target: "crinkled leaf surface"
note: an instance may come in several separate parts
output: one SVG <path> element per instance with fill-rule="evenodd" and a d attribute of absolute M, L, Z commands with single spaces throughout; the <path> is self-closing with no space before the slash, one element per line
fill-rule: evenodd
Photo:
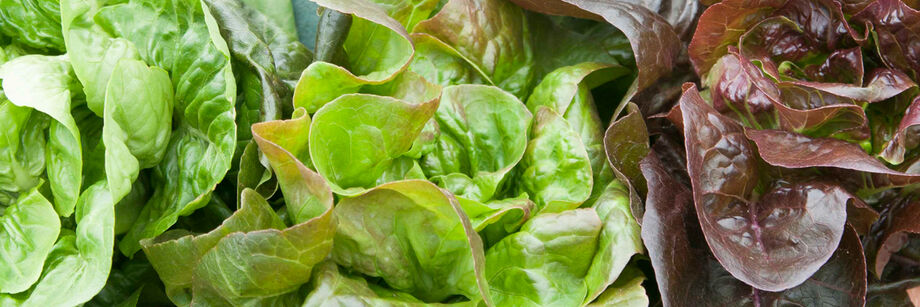
<path fill-rule="evenodd" d="M 846 204 L 854 196 L 840 187 L 820 182 L 780 183 L 757 195 L 754 190 L 760 182 L 758 171 L 759 160 L 741 125 L 731 119 L 721 115 L 703 102 L 694 86 L 688 86 L 680 101 L 688 163 L 688 170 L 693 188 L 694 202 L 703 232 L 716 258 L 735 277 L 759 289 L 774 291 L 784 290 L 800 284 L 815 272 L 833 253 L 843 233 L 846 216 Z"/>
<path fill-rule="evenodd" d="M 408 102 L 389 97 L 363 94 L 343 95 L 325 106 L 314 115 L 309 134 L 309 151 L 317 172 L 329 181 L 334 191 L 339 194 L 353 195 L 388 180 L 382 177 L 393 165 L 395 160 L 410 150 L 411 146 L 425 124 L 434 114 L 438 107 L 436 100 L 418 104 Z"/>
<path fill-rule="evenodd" d="M 337 263 L 356 272 L 380 278 L 393 289 L 407 292 L 427 302 L 439 302 L 452 295 L 462 295 L 472 301 L 482 300 L 487 306 L 492 304 L 485 277 L 485 265 L 482 242 L 469 219 L 453 196 L 429 182 L 421 180 L 406 180 L 382 184 L 360 195 L 344 198 L 336 205 L 335 216 L 338 220 L 332 258 Z M 418 225 L 425 225 L 427 231 L 417 231 Z"/>
<path fill-rule="evenodd" d="M 95 41 L 108 41 L 99 46 L 116 45 L 128 50 L 134 49 L 140 58 L 150 65 L 159 67 L 169 72 L 174 91 L 174 130 L 170 137 L 164 158 L 154 169 L 151 181 L 156 188 L 147 204 L 143 208 L 133 228 L 118 245 L 122 253 L 131 255 L 140 249 L 139 239 L 155 237 L 167 229 L 182 215 L 187 215 L 208 203 L 211 192 L 229 170 L 236 144 L 235 104 L 236 96 L 236 84 L 230 64 L 230 53 L 226 43 L 220 35 L 212 16 L 204 11 L 201 1 L 183 0 L 166 3 L 158 2 L 132 1 L 98 7 L 91 23 L 85 15 L 93 13 L 87 3 L 69 1 L 65 16 L 74 16 L 67 32 L 83 39 L 72 39 L 67 41 L 88 43 Z M 109 75 L 96 76 L 96 71 L 104 68 L 108 64 L 93 59 L 110 59 L 106 54 L 114 50 L 88 49 L 79 60 L 86 69 L 77 69 L 81 82 L 88 88 L 98 88 L 98 82 L 108 82 Z M 88 98 L 91 110 L 93 105 L 92 100 Z"/>
<path fill-rule="evenodd" d="M 830 259 L 814 274 L 799 286 L 780 292 L 768 292 L 755 289 L 731 276 L 713 256 L 705 239 L 692 204 L 692 193 L 672 177 L 655 154 L 651 154 L 642 161 L 641 168 L 648 181 L 649 196 L 647 200 L 648 205 L 643 225 L 642 236 L 649 251 L 664 306 L 703 305 L 750 305 L 757 306 L 790 303 L 803 306 L 812 305 L 861 306 L 865 305 L 866 289 L 865 263 L 859 238 L 851 228 L 847 227 L 840 245 Z"/>
<path fill-rule="evenodd" d="M 527 144 L 527 131 L 531 122 L 532 115 L 517 98 L 495 87 L 479 85 L 460 85 L 443 88 L 440 104 L 434 115 L 440 132 L 436 140 L 436 147 L 432 152 L 422 157 L 421 165 L 427 176 L 433 181 L 457 195 L 484 202 L 493 198 L 496 194 L 500 185 L 511 170 L 524 157 Z"/>
<path fill-rule="evenodd" d="M 39 279 L 45 259 L 51 251 L 60 231 L 60 222 L 51 203 L 43 197 L 37 188 L 23 194 L 10 206 L 5 209 L 0 219 L 0 245 L 2 249 L 0 253 L 3 264 L 0 267 L 0 293 L 17 293 L 28 289 Z"/>
<path fill-rule="evenodd" d="M 310 112 L 316 112 L 319 108 L 342 95 L 357 92 L 365 85 L 384 83 L 393 79 L 408 66 L 414 52 L 414 48 L 404 25 L 389 15 L 390 11 L 410 5 L 406 3 L 385 8 L 369 0 L 355 0 L 339 1 L 319 0 L 314 2 L 324 7 L 355 16 L 344 44 L 347 61 L 347 68 L 329 62 L 314 62 L 304 70 L 294 92 L 294 107 L 305 107 Z"/>
<path fill-rule="evenodd" d="M 593 184 L 593 177 L 589 157 L 580 137 L 562 117 L 550 108 L 539 106 L 537 110 L 531 130 L 531 137 L 520 165 L 519 182 L 516 183 L 518 191 L 528 193 L 533 198 L 537 206 L 536 212 L 557 212 L 577 208 L 590 197 Z"/>
<path fill-rule="evenodd" d="M 81 159 L 80 132 L 71 113 L 71 99 L 74 80 L 71 66 L 66 55 L 55 56 L 28 55 L 16 58 L 0 66 L 0 77 L 4 93 L 12 104 L 22 107 L 30 107 L 51 117 L 54 121 L 50 124 L 46 146 L 46 172 L 54 197 L 55 208 L 59 215 L 68 216 L 73 213 L 74 207 L 81 189 L 81 175 L 83 163 Z"/>

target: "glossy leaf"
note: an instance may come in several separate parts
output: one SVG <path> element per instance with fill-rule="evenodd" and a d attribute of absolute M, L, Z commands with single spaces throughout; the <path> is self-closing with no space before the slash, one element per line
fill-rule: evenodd
<path fill-rule="evenodd" d="M 331 249 L 333 231 L 332 216 L 332 194 L 321 177 L 304 166 L 289 150 L 274 142 L 276 135 L 271 133 L 271 127 L 284 126 L 282 121 L 254 126 L 254 137 L 270 162 L 285 195 L 288 211 L 295 225 L 287 228 L 261 195 L 249 189 L 243 191 L 240 209 L 215 230 L 199 236 L 186 235 L 184 231 L 174 231 L 154 240 L 143 240 L 145 252 L 167 285 L 167 292 L 173 302 L 182 305 L 203 303 L 218 304 L 266 303 L 273 300 L 281 300 L 308 281 L 313 266 L 323 260 Z M 291 278 L 279 279 L 271 272 L 279 268 L 292 273 Z M 193 258 L 177 263 L 174 259 L 175 255 L 190 253 Z M 224 274 L 232 274 L 240 278 L 225 279 Z M 278 139 L 281 144 L 291 144 Z M 259 255 L 253 258 L 246 258 L 252 255 Z"/>
<path fill-rule="evenodd" d="M 631 268 L 627 271 L 624 271 L 622 275 L 606 290 L 594 301 L 586 305 L 591 307 L 608 306 L 615 306 L 640 307 L 649 305 L 649 298 L 646 293 L 646 291 L 642 284 L 646 279 L 638 269 Z"/>
<path fill-rule="evenodd" d="M 0 97 L 0 122 L 6 123 L 4 129 L 0 129 L 0 166 L 0 190 L 11 192 L 23 192 L 38 185 L 40 176 L 45 171 L 45 137 L 44 132 L 47 128 L 47 121 L 43 114 L 27 107 L 19 107 L 6 100 L 5 97 Z"/>
<path fill-rule="evenodd" d="M 613 180 L 603 191 L 593 207 L 602 222 L 602 229 L 598 239 L 598 250 L 585 277 L 585 282 L 588 288 L 588 294 L 583 302 L 586 304 L 596 299 L 605 300 L 611 300 L 603 297 L 609 286 L 617 287 L 616 282 L 625 277 L 625 267 L 634 254 L 640 254 L 645 251 L 640 236 L 640 229 L 631 213 L 628 186 Z"/>
<path fill-rule="evenodd" d="M 398 157 L 408 151 L 424 125 L 433 115 L 438 106 L 437 101 L 415 104 L 388 97 L 362 94 L 352 94 L 343 96 L 328 104 L 314 115 L 309 134 L 309 151 L 317 172 L 329 181 L 332 188 L 337 194 L 354 195 L 386 180 L 382 177 Z"/>
<path fill-rule="evenodd" d="M 613 122 L 607 129 L 604 136 L 604 144 L 608 162 L 618 180 L 627 184 L 630 197 L 630 206 L 634 217 L 641 223 L 643 208 L 636 189 L 642 192 L 644 179 L 637 170 L 638 162 L 649 150 L 649 137 L 643 116 L 635 104 L 629 103 L 627 114 Z"/>
<path fill-rule="evenodd" d="M 579 207 L 585 201 L 590 197 L 593 184 L 593 177 L 589 157 L 580 137 L 562 117 L 551 109 L 541 106 L 537 110 L 531 130 L 531 137 L 520 165 L 520 180 L 517 184 L 518 190 L 530 194 L 537 205 L 536 214 L 543 212 L 559 212 Z"/>
<path fill-rule="evenodd" d="M 335 214 L 338 224 L 336 231 L 332 259 L 342 266 L 363 274 L 380 278 L 394 289 L 407 292 L 427 302 L 441 301 L 452 295 L 462 295 L 473 301 L 483 300 L 486 305 L 492 304 L 486 280 L 482 242 L 474 230 L 469 219 L 452 195 L 432 184 L 421 180 L 407 180 L 382 184 L 360 195 L 344 198 L 336 205 Z M 408 225 L 426 225 L 428 231 L 420 232 L 412 230 Z"/>
<path fill-rule="evenodd" d="M 638 73 L 636 80 L 623 100 L 627 101 L 637 92 L 648 87 L 660 77 L 669 72 L 674 64 L 680 49 L 680 40 L 669 23 L 641 3 L 631 2 L 615 2 L 591 0 L 562 0 L 582 10 L 595 14 L 624 33 L 629 40 L 636 62 Z M 685 13 L 692 14 L 693 6 L 691 5 Z M 648 50 L 659 50 L 655 53 L 644 52 Z M 621 104 L 622 109 L 626 104 Z"/>
<path fill-rule="evenodd" d="M 755 289 L 731 276 L 713 256 L 701 230 L 692 203 L 692 193 L 673 178 L 663 166 L 655 154 L 651 154 L 642 161 L 642 170 L 648 180 L 649 199 L 642 232 L 656 275 L 664 306 L 703 305 L 770 305 L 788 303 L 799 305 L 810 305 L 861 306 L 865 305 L 866 289 L 865 263 L 859 238 L 851 228 L 847 228 L 837 250 L 825 265 L 799 286 L 780 292 L 768 292 Z"/>
<path fill-rule="evenodd" d="M 71 306 L 83 304 L 99 292 L 105 284 L 111 268 L 114 245 L 114 208 L 112 199 L 103 180 L 86 188 L 78 199 L 74 215 L 77 225 L 74 231 L 63 231 L 51 250 L 43 268 L 41 278 L 26 291 L 11 295 L 0 294 L 0 305 L 35 306 Z"/>
<path fill-rule="evenodd" d="M 134 226 L 119 243 L 119 249 L 128 256 L 140 249 L 139 240 L 157 236 L 173 225 L 180 215 L 186 215 L 207 204 L 211 192 L 229 170 L 236 144 L 235 104 L 236 96 L 236 84 L 230 64 L 231 56 L 225 40 L 221 36 L 211 15 L 205 12 L 199 1 L 184 0 L 171 3 L 149 3 L 141 0 L 98 7 L 91 24 L 88 20 L 75 20 L 70 25 L 70 36 L 88 35 L 93 40 L 111 41 L 112 37 L 128 50 L 136 49 L 137 55 L 147 64 L 161 68 L 169 73 L 174 89 L 174 129 L 171 134 L 163 160 L 154 168 L 151 184 L 157 188 L 141 212 Z M 104 69 L 105 64 L 91 60 L 112 51 L 89 49 L 80 61 L 88 68 L 83 73 L 95 74 L 94 69 Z M 69 3 L 66 16 L 83 16 L 94 13 L 83 3 Z M 99 81 L 108 81 L 104 72 L 101 76 L 81 77 L 81 81 L 88 88 L 94 88 Z M 92 99 L 88 99 L 92 110 Z"/>
<path fill-rule="evenodd" d="M 173 92 L 168 73 L 160 68 L 150 68 L 143 61 L 124 59 L 119 61 L 111 76 L 107 89 L 104 113 L 103 140 L 106 150 L 106 176 L 113 199 L 120 199 L 128 194 L 140 170 L 151 167 L 159 163 L 165 155 L 172 127 Z M 137 114 L 148 114 L 144 120 L 138 120 Z"/>
<path fill-rule="evenodd" d="M 303 307 L 322 306 L 337 306 L 342 305 L 361 306 L 425 306 L 425 303 L 405 293 L 380 293 L 385 289 L 375 289 L 363 278 L 356 276 L 352 276 L 342 272 L 334 262 L 323 262 L 317 267 L 317 271 L 313 275 L 312 283 L 317 287 L 307 295 L 307 299 L 303 303 Z"/>
<path fill-rule="evenodd" d="M 607 183 L 612 180 L 604 148 L 603 125 L 599 116 L 595 102 L 590 90 L 619 76 L 626 71 L 620 67 L 594 62 L 588 62 L 560 68 L 548 73 L 537 86 L 527 101 L 528 109 L 534 114 L 539 106 L 546 106 L 562 116 L 580 136 L 590 159 L 592 172 L 595 179 L 591 199 L 596 199 Z"/>
<path fill-rule="evenodd" d="M 509 2 L 493 0 L 451 0 L 432 18 L 419 23 L 411 30 L 415 33 L 425 33 L 443 42 L 480 71 L 488 82 L 503 89 L 520 98 L 526 97 L 530 91 L 534 77 L 534 54 L 531 38 L 525 28 L 526 20 L 523 10 Z M 470 33 L 465 36 L 460 33 Z"/>
<path fill-rule="evenodd" d="M 703 102 L 695 87 L 686 87 L 680 103 L 682 114 L 689 172 L 693 189 L 694 201 L 703 232 L 716 258 L 735 277 L 759 289 L 770 291 L 786 290 L 802 283 L 830 258 L 843 232 L 846 218 L 846 204 L 853 196 L 841 187 L 816 182 L 779 184 L 757 196 L 753 190 L 759 183 L 757 157 L 740 124 L 719 114 Z"/>
<path fill-rule="evenodd" d="M 577 305 L 582 303 L 588 290 L 583 279 L 591 265 L 591 260 L 598 248 L 597 237 L 601 231 L 602 223 L 594 209 L 578 209 L 555 213 L 547 213 L 537 216 L 530 220 L 517 232 L 505 238 L 489 249 L 486 255 L 486 274 L 496 306 L 509 306 Z"/>
<path fill-rule="evenodd" d="M 66 55 L 53 57 L 36 55 L 30 55 L 17 58 L 0 66 L 0 76 L 4 92 L 10 103 L 22 107 L 30 107 L 51 117 L 54 121 L 50 124 L 46 146 L 46 171 L 54 198 L 55 210 L 62 216 L 68 216 L 73 213 L 74 207 L 81 188 L 81 176 L 82 166 L 80 140 L 80 133 L 71 113 L 71 90 L 74 80 L 71 67 Z"/>
<path fill-rule="evenodd" d="M 348 68 L 326 62 L 314 62 L 304 70 L 296 86 L 293 99 L 295 107 L 303 107 L 312 113 L 341 95 L 358 92 L 362 86 L 372 84 L 381 84 L 393 79 L 408 66 L 414 52 L 413 46 L 404 26 L 388 15 L 386 9 L 368 0 L 359 0 L 337 1 L 319 0 L 315 2 L 321 6 L 358 17 L 354 18 L 344 45 L 345 49 L 354 51 L 347 52 Z"/>
<path fill-rule="evenodd" d="M 39 279 L 45 259 L 51 251 L 59 233 L 61 225 L 51 203 L 46 200 L 36 188 L 22 195 L 9 207 L 5 209 L 3 214 L 0 218 L 0 245 L 2 249 L 0 253 L 3 264 L 0 268 L 0 293 L 17 293 L 28 289 Z"/>
<path fill-rule="evenodd" d="M 788 168 L 830 167 L 876 174 L 886 177 L 895 184 L 900 185 L 914 183 L 920 180 L 920 176 L 913 174 L 908 174 L 893 170 L 887 167 L 879 161 L 865 153 L 858 145 L 836 139 L 826 138 L 811 138 L 798 134 L 776 130 L 746 130 L 745 134 L 756 144 L 760 157 L 766 162 L 772 165 Z"/>
<path fill-rule="evenodd" d="M 432 152 L 422 157 L 421 165 L 429 179 L 457 195 L 483 202 L 493 199 L 499 191 L 499 187 L 511 170 L 524 157 L 527 144 L 527 131 L 533 116 L 517 98 L 495 87 L 475 85 L 448 86 L 442 90 L 440 104 L 437 111 L 434 115 L 440 132 L 436 140 L 436 147 Z"/>
<path fill-rule="evenodd" d="M 61 32 L 60 6 L 57 1 L 28 0 L 26 1 L 4 0 L 0 4 L 0 33 L 16 38 L 29 46 L 54 52 L 60 52 L 64 50 L 64 42 Z"/>

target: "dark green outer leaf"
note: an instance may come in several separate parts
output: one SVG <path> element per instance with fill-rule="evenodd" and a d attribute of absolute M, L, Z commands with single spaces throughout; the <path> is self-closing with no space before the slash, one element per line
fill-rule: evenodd
<path fill-rule="evenodd" d="M 320 13 L 315 42 L 315 61 L 322 61 L 332 63 L 340 63 L 343 61 L 344 53 L 343 45 L 352 23 L 352 15 L 342 13 L 333 9 L 325 9 Z"/>
<path fill-rule="evenodd" d="M 258 78 L 258 82 L 250 81 L 251 86 L 258 88 L 251 93 L 247 92 L 237 103 L 239 109 L 240 105 L 252 106 L 259 111 L 259 116 L 249 121 L 256 122 L 281 119 L 283 106 L 292 104 L 290 98 L 293 88 L 288 86 L 284 81 L 294 82 L 311 61 L 311 54 L 292 34 L 287 32 L 279 22 L 238 0 L 208 0 L 207 8 L 217 23 L 234 59 L 243 65 L 233 67 L 239 76 L 245 72 Z M 238 135 L 244 142 L 250 138 L 248 123 L 239 125 Z M 250 90 L 242 79 L 238 84 L 243 91 Z M 244 112 L 239 112 L 238 123 L 243 117 Z"/>

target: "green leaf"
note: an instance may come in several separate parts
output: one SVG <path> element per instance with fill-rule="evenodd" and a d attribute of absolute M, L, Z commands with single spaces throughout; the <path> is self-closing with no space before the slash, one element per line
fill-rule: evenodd
<path fill-rule="evenodd" d="M 594 301 L 587 305 L 591 307 L 613 306 L 636 307 L 644 307 L 649 306 L 649 299 L 643 286 L 642 282 L 646 279 L 640 270 L 633 267 L 626 267 L 621 276 Z"/>
<path fill-rule="evenodd" d="M 598 250 L 592 261 L 592 264 L 584 280 L 588 288 L 588 295 L 583 303 L 587 304 L 597 298 L 607 288 L 617 280 L 633 255 L 642 253 L 644 249 L 641 239 L 639 226 L 631 214 L 629 192 L 627 186 L 617 181 L 613 181 L 607 185 L 593 206 L 602 222 L 602 229 L 598 239 Z"/>
<path fill-rule="evenodd" d="M 77 225 L 74 233 L 68 230 L 61 234 L 48 256 L 40 278 L 29 290 L 12 295 L 0 295 L 0 305 L 7 306 L 70 306 L 79 305 L 89 300 L 101 290 L 105 284 L 111 268 L 114 245 L 114 217 L 113 202 L 103 180 L 88 187 L 79 197 L 74 215 Z"/>
<path fill-rule="evenodd" d="M 558 212 L 579 207 L 591 194 L 593 182 L 592 171 L 589 157 L 580 137 L 561 116 L 551 109 L 541 106 L 537 108 L 535 119 L 531 131 L 531 137 L 520 165 L 520 171 L 517 189 L 521 192 L 525 192 L 531 195 L 537 207 L 536 214 L 543 212 Z"/>
<path fill-rule="evenodd" d="M 61 0 L 61 10 L 62 32 L 75 75 L 82 84 L 88 107 L 97 115 L 103 118 L 105 94 L 109 79 L 119 60 L 123 58 L 134 59 L 140 59 L 137 50 L 127 39 L 113 37 L 94 22 L 94 17 L 103 4 L 98 0 Z"/>
<path fill-rule="evenodd" d="M 415 33 L 425 33 L 442 42 L 450 53 L 461 55 L 476 70 L 481 72 L 487 83 L 501 88 L 522 99 L 528 95 L 534 82 L 534 55 L 532 39 L 527 25 L 527 21 L 523 10 L 509 1 L 493 0 L 485 0 L 463 1 L 453 0 L 447 2 L 437 15 L 419 23 L 411 30 Z M 427 77 L 433 72 L 420 74 Z M 433 80 L 444 80 L 448 78 L 438 78 Z"/>
<path fill-rule="evenodd" d="M 460 196 L 482 202 L 492 199 L 498 191 L 499 187 L 509 172 L 521 159 L 526 148 L 527 132 L 532 116 L 518 99 L 496 87 L 476 85 L 447 86 L 442 92 L 441 103 L 435 115 L 440 131 L 436 149 L 422 158 L 422 165 L 425 172 L 434 182 Z"/>
<path fill-rule="evenodd" d="M 276 121 L 261 123 L 253 126 L 254 137 L 259 146 L 261 152 L 265 154 L 273 169 L 283 193 L 288 213 L 295 224 L 303 223 L 320 216 L 324 216 L 332 208 L 333 196 L 326 182 L 320 175 L 306 167 L 299 158 L 307 155 L 306 133 L 300 134 L 293 134 L 284 132 L 307 132 L 309 128 L 310 118 L 302 109 L 298 109 L 301 116 L 295 119 L 284 121 Z"/>
<path fill-rule="evenodd" d="M 216 229 L 204 235 L 193 236 L 184 231 L 173 231 L 153 240 L 142 240 L 145 253 L 167 286 L 167 293 L 175 304 L 184 305 L 203 303 L 212 304 L 266 304 L 273 301 L 284 301 L 291 298 L 290 294 L 308 281 L 313 266 L 323 260 L 331 250 L 334 227 L 332 217 L 332 194 L 321 177 L 307 168 L 291 153 L 262 135 L 272 136 L 270 128 L 285 127 L 285 122 L 271 122 L 254 126 L 254 137 L 270 162 L 284 194 L 288 210 L 297 224 L 288 228 L 260 194 L 246 188 L 241 195 L 241 208 Z M 284 278 L 279 278 L 278 271 L 286 273 Z M 185 254 L 183 262 L 175 260 Z"/>
<path fill-rule="evenodd" d="M 358 196 L 343 198 L 336 206 L 335 215 L 338 222 L 332 255 L 332 259 L 342 266 L 366 275 L 381 278 L 394 289 L 407 292 L 427 302 L 439 302 L 452 295 L 462 295 L 473 301 L 483 300 L 487 305 L 491 305 L 487 282 L 483 277 L 484 267 L 482 242 L 454 197 L 429 182 L 420 180 L 407 180 L 383 184 Z M 425 231 L 418 231 L 417 225 L 425 225 Z"/>
<path fill-rule="evenodd" d="M 137 178 L 139 170 L 154 166 L 160 162 L 165 154 L 172 127 L 173 92 L 172 85 L 167 72 L 157 67 L 148 67 L 142 60 L 122 59 L 118 63 L 109 80 L 104 107 L 104 123 L 102 137 L 105 148 L 105 166 L 107 181 L 114 199 L 119 200 L 130 192 L 132 183 Z M 140 113 L 143 117 L 137 118 Z"/>
<path fill-rule="evenodd" d="M 408 66 L 414 52 L 411 41 L 402 24 L 388 15 L 386 10 L 380 6 L 367 0 L 342 0 L 338 1 L 322 0 L 314 0 L 321 6 L 354 16 L 344 47 L 346 51 L 347 68 L 326 62 L 314 62 L 304 70 L 294 92 L 294 108 L 303 107 L 310 113 L 316 112 L 322 106 L 345 94 L 356 93 L 365 85 L 385 83 L 393 79 Z"/>
<path fill-rule="evenodd" d="M 0 91 L 0 122 L 5 123 L 4 129 L 0 129 L 0 191 L 16 192 L 23 192 L 38 185 L 40 181 L 40 177 L 45 169 L 45 132 L 48 126 L 46 116 L 39 112 L 33 112 L 32 108 L 17 106 L 7 101 Z"/>
<path fill-rule="evenodd" d="M 610 170 L 604 148 L 604 128 L 596 107 L 595 102 L 590 90 L 602 84 L 621 76 L 629 71 L 623 67 L 595 62 L 586 62 L 575 65 L 562 67 L 547 74 L 537 86 L 527 101 L 528 110 L 535 113 L 539 106 L 546 106 L 562 116 L 575 131 L 579 134 L 588 154 L 590 160 L 594 183 L 588 203 L 593 203 L 607 184 L 613 179 L 613 174 Z"/>
<path fill-rule="evenodd" d="M 475 306 L 475 302 L 461 302 L 445 304 L 427 304 L 408 294 L 370 284 L 363 278 L 342 272 L 335 263 L 326 261 L 318 265 L 311 282 L 315 287 L 308 295 L 302 306 L 306 307 L 319 306 L 363 306 L 367 307 L 378 306 L 406 307 L 413 306 L 443 306 L 447 305 L 454 306 Z"/>
<path fill-rule="evenodd" d="M 0 33 L 10 36 L 31 47 L 42 49 L 56 53 L 64 50 L 64 41 L 61 34 L 60 8 L 57 1 L 29 0 L 2 0 L 0 4 Z"/>
<path fill-rule="evenodd" d="M 5 94 L 12 104 L 22 107 L 29 107 L 46 114 L 54 119 L 49 128 L 48 141 L 46 145 L 46 171 L 53 195 L 55 208 L 60 216 L 69 216 L 73 211 L 81 186 L 82 161 L 79 130 L 71 113 L 71 90 L 74 80 L 67 56 L 55 56 L 27 55 L 15 59 L 0 66 L 0 77 Z"/>
<path fill-rule="evenodd" d="M 144 249 L 144 253 L 150 261 L 165 285 L 167 294 L 174 303 L 181 306 L 190 304 L 193 294 L 192 287 L 196 278 L 196 272 L 198 264 L 203 256 L 216 246 L 221 239 L 231 233 L 253 231 L 263 229 L 282 229 L 285 225 L 264 201 L 250 194 L 241 204 L 241 208 L 235 212 L 217 228 L 205 234 L 195 235 L 183 230 L 171 230 L 154 239 L 146 239 L 141 242 Z M 254 193 L 243 193 L 245 195 Z"/>
<path fill-rule="evenodd" d="M 27 193 L 23 193 L 11 206 L 7 207 L 0 218 L 0 293 L 17 293 L 28 289 L 39 279 L 44 261 L 50 252 L 60 231 L 60 222 L 51 203 L 43 197 L 36 187 Z"/>
<path fill-rule="evenodd" d="M 598 237 L 602 229 L 602 222 L 593 209 L 587 208 L 539 215 L 525 223 L 521 230 L 505 238 L 489 249 L 486 255 L 486 274 L 496 306 L 573 306 L 581 304 L 584 300 L 587 288 L 583 279 L 588 272 L 593 257 L 598 248 Z"/>
<path fill-rule="evenodd" d="M 409 150 L 425 124 L 432 116 L 438 106 L 436 101 L 415 104 L 388 97 L 363 94 L 350 94 L 341 97 L 323 107 L 314 115 L 309 134 L 309 151 L 316 169 L 330 184 L 334 192 L 344 195 L 355 195 L 366 189 L 381 183 L 383 174 L 393 166 L 395 160 Z"/>
<path fill-rule="evenodd" d="M 219 35 L 216 21 L 204 11 L 201 2 L 192 0 L 177 0 L 168 2 L 136 0 L 99 7 L 92 20 L 93 24 L 73 23 L 71 27 L 85 32 L 96 33 L 101 29 L 113 37 L 123 38 L 147 64 L 161 68 L 169 72 L 174 90 L 174 126 L 163 160 L 153 170 L 150 184 L 156 188 L 134 226 L 119 243 L 119 248 L 125 255 L 131 255 L 140 249 L 139 240 L 159 235 L 171 226 L 180 215 L 187 215 L 208 203 L 210 193 L 229 170 L 236 144 L 235 104 L 236 86 L 230 63 L 230 53 L 224 39 Z M 92 79 L 80 79 L 88 87 L 94 87 Z M 72 4 L 74 10 L 87 8 Z M 99 57 L 98 53 L 87 57 Z"/>
<path fill-rule="evenodd" d="M 477 201 L 467 199 L 460 197 L 456 197 L 463 211 L 469 216 L 473 228 L 477 231 L 487 247 L 492 245 L 511 233 L 516 231 L 530 218 L 535 207 L 534 203 L 525 196 L 527 195 L 522 195 L 521 197 L 490 201 L 486 203 L 481 203 Z"/>

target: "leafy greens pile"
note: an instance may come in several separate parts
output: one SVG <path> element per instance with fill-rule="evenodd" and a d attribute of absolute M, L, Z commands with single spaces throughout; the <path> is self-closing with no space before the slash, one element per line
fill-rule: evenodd
<path fill-rule="evenodd" d="M 672 126 L 664 122 L 654 151 L 640 165 L 649 186 L 645 213 L 642 219 L 642 236 L 652 262 L 664 306 L 700 305 L 895 306 L 911 306 L 906 290 L 920 285 L 920 241 L 918 183 L 920 120 L 918 35 L 920 16 L 915 3 L 896 0 L 858 1 L 816 0 L 757 1 L 727 0 L 709 6 L 702 14 L 688 47 L 689 59 L 701 80 L 702 90 L 688 82 L 676 106 L 664 115 Z"/>
<path fill-rule="evenodd" d="M 0 1 L 0 275 L 0 306 L 148 305 L 215 306 L 423 305 L 428 303 L 495 306 L 647 305 L 644 276 L 631 258 L 644 252 L 634 211 L 640 210 L 645 184 L 637 163 L 650 149 L 644 120 L 637 105 L 626 103 L 670 70 L 681 49 L 673 24 L 685 34 L 693 17 L 663 14 L 650 4 L 568 0 L 560 3 L 576 17 L 551 16 L 525 10 L 508 0 L 318 0 L 318 16 L 295 16 L 288 0 L 59 0 Z M 301 42 L 303 23 L 314 23 L 312 51 Z M 891 147 L 911 150 L 916 142 L 901 136 Z M 547 9 L 521 1 L 524 7 L 543 13 Z"/>

